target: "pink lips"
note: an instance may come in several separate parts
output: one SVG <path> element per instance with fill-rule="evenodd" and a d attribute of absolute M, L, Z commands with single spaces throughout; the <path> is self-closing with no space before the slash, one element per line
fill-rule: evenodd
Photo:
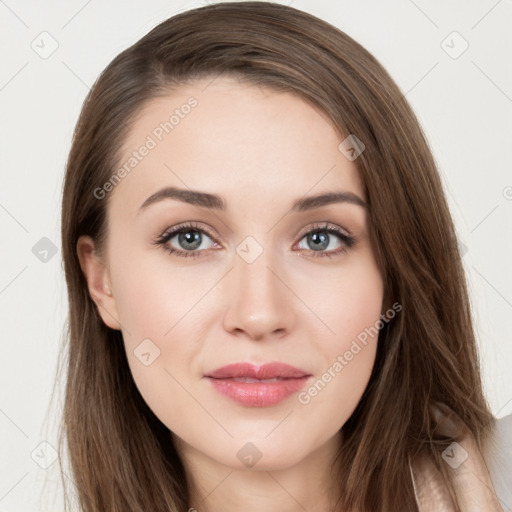
<path fill-rule="evenodd" d="M 289 396 L 303 388 L 306 382 L 311 375 L 297 368 L 283 363 L 275 362 L 258 366 L 248 363 L 235 363 L 217 369 L 206 376 L 216 390 L 225 395 L 244 405 L 254 407 L 266 407 L 274 405 L 282 401 Z"/>

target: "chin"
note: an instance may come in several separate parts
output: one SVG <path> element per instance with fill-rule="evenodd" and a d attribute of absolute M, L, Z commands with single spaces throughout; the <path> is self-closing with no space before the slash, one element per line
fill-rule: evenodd
<path fill-rule="evenodd" d="M 228 447 L 221 453 L 216 453 L 210 455 L 214 460 L 235 470 L 262 471 L 277 471 L 289 468 L 299 463 L 308 456 L 308 452 L 304 450 L 304 442 L 291 444 L 284 446 L 277 440 L 270 441 L 262 439 L 246 438 L 245 439 L 232 441 Z"/>

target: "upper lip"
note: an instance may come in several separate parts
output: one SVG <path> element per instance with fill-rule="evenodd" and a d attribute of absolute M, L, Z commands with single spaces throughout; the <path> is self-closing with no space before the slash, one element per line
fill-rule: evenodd
<path fill-rule="evenodd" d="M 287 364 L 279 362 L 274 362 L 268 363 L 258 366 L 251 363 L 243 362 L 226 365 L 216 369 L 205 376 L 219 379 L 228 378 L 235 378 L 246 377 L 260 380 L 276 378 L 299 378 L 311 375 L 302 370 Z"/>

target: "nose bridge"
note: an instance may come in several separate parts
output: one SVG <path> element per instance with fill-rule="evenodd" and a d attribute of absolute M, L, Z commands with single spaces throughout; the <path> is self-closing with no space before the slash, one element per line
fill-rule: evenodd
<path fill-rule="evenodd" d="M 293 305 L 291 294 L 282 281 L 286 281 L 285 277 L 279 275 L 277 259 L 270 247 L 265 247 L 253 237 L 248 236 L 237 246 L 233 270 L 231 277 L 229 291 L 230 296 L 229 305 L 229 310 L 226 314 L 226 329 L 239 329 L 247 332 L 252 337 L 258 338 L 277 330 L 289 330 L 293 319 L 292 309 Z"/>
<path fill-rule="evenodd" d="M 277 281 L 275 276 L 271 271 L 275 259 L 270 248 L 257 247 L 254 242 L 247 241 L 240 244 L 237 248 L 237 256 L 235 266 L 235 272 L 237 284 L 240 288 L 238 291 L 243 296 L 248 297 L 251 295 L 261 296 L 268 299 L 276 293 Z"/>

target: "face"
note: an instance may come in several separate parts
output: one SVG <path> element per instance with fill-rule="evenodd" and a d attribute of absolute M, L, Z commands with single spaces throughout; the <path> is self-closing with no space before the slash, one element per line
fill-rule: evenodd
<path fill-rule="evenodd" d="M 87 239 L 82 237 L 77 248 L 94 299 L 105 324 L 121 330 L 132 375 L 147 405 L 170 430 L 181 450 L 198 453 L 233 468 L 249 467 L 255 459 L 258 469 L 286 468 L 334 444 L 338 432 L 355 409 L 367 385 L 375 359 L 377 334 L 367 331 L 378 323 L 383 308 L 383 285 L 370 240 L 364 188 L 355 164 L 338 149 L 341 140 L 327 116 L 295 95 L 259 88 L 224 77 L 212 81 L 199 81 L 146 104 L 125 141 L 119 167 L 120 182 L 105 184 L 97 194 L 100 200 L 108 200 L 108 240 L 102 261 L 89 256 Z M 340 192 L 337 201 L 307 200 L 313 196 Z M 158 193 L 167 187 L 175 192 Z"/>

